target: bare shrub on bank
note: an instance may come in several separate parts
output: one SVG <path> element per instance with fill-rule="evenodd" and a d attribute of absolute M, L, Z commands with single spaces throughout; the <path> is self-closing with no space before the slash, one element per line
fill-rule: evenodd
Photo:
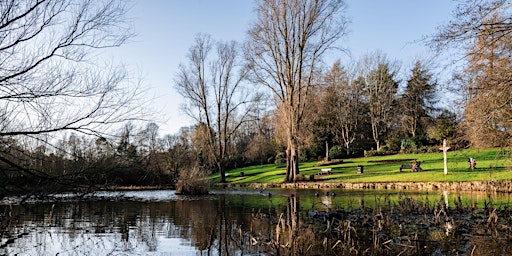
<path fill-rule="evenodd" d="M 178 180 L 176 184 L 176 194 L 191 195 L 203 195 L 207 194 L 210 186 L 207 178 L 206 180 L 207 173 L 202 170 L 198 167 L 194 167 L 191 169 L 183 169 L 180 171 Z"/>

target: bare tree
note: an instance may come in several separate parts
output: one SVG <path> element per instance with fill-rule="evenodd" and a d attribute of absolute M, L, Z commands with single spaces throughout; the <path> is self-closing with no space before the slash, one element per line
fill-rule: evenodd
<path fill-rule="evenodd" d="M 360 61 L 358 69 L 360 73 L 358 77 L 362 79 L 363 87 L 363 99 L 368 105 L 371 126 L 373 138 L 376 145 L 376 149 L 379 150 L 381 146 L 380 142 L 385 134 L 390 123 L 390 119 L 393 115 L 393 108 L 398 87 L 398 83 L 396 80 L 396 75 L 399 69 L 397 63 L 391 61 L 383 54 L 379 52 L 375 52 L 366 56 Z"/>
<path fill-rule="evenodd" d="M 244 89 L 243 84 L 247 71 L 240 61 L 240 54 L 237 42 L 223 42 L 215 43 L 209 35 L 198 35 L 189 53 L 189 66 L 180 65 L 175 83 L 175 87 L 188 103 L 184 108 L 187 114 L 196 120 L 198 124 L 204 124 L 205 126 L 202 132 L 206 134 L 206 148 L 215 163 L 216 168 L 220 175 L 220 182 L 225 182 L 225 163 L 231 141 L 237 129 L 250 118 L 251 111 L 256 107 L 257 95 Z"/>
<path fill-rule="evenodd" d="M 351 145 L 354 141 L 356 139 L 357 131 L 361 122 L 361 99 L 362 89 L 361 84 L 357 83 L 354 77 L 341 65 L 340 61 L 336 61 L 333 65 L 330 71 L 326 74 L 324 79 L 330 88 L 329 93 L 330 97 L 334 99 L 328 104 L 334 105 L 334 110 L 336 126 L 336 130 L 334 132 L 336 135 L 336 139 L 344 144 L 349 156 L 351 153 Z"/>
<path fill-rule="evenodd" d="M 150 122 L 146 124 L 145 128 L 141 129 L 137 135 L 138 139 L 137 145 L 140 149 L 142 156 L 146 157 L 148 155 L 151 159 L 152 154 L 154 156 L 158 152 L 162 150 L 158 144 L 159 127 L 155 122 Z"/>
<path fill-rule="evenodd" d="M 480 51 L 485 51 L 486 47 L 499 41 L 506 38 L 512 31 L 512 20 L 510 11 L 512 6 L 508 0 L 470 0 L 468 1 L 462 1 L 456 8 L 453 13 L 453 19 L 447 23 L 439 27 L 437 33 L 428 37 L 427 44 L 437 51 L 443 51 L 452 48 L 459 50 L 464 49 L 469 49 L 474 47 L 473 43 L 482 31 L 486 30 L 489 36 L 494 38 L 483 45 L 478 46 Z M 494 18 L 498 13 L 505 14 L 500 16 L 498 20 Z M 488 27 L 493 27 L 494 29 L 490 31 Z"/>
<path fill-rule="evenodd" d="M 512 143 L 512 78 L 511 74 L 512 68 L 512 61 L 510 57 L 512 38 L 512 34 L 505 36 L 494 32 L 495 26 L 490 26 L 482 30 L 482 33 L 478 36 L 474 45 L 474 52 L 468 56 L 468 62 L 464 69 L 464 74 L 463 87 L 466 93 L 465 109 L 464 113 L 467 139 L 471 142 L 472 146 L 481 148 L 499 146 L 504 146 L 508 143 Z M 489 44 L 498 34 L 501 38 L 495 43 Z M 489 45 L 484 51 L 481 51 L 482 45 Z M 493 20 L 500 20 L 494 16 Z"/>
<path fill-rule="evenodd" d="M 2 67 L 0 71 L 0 111 L 1 115 L 0 136 L 41 134 L 64 130 L 76 130 L 89 133 L 101 132 L 100 126 L 116 123 L 132 117 L 128 115 L 135 108 L 131 105 L 139 92 L 129 91 L 122 83 L 126 81 L 127 75 L 123 67 L 110 65 L 102 66 L 92 62 L 91 56 L 97 49 L 120 46 L 132 35 L 124 17 L 126 10 L 123 1 L 109 0 L 102 1 L 84 0 L 27 0 L 23 1 L 9 0 L 0 2 L 0 62 Z"/>
<path fill-rule="evenodd" d="M 140 101 L 141 92 L 138 84 L 132 88 L 127 73 L 123 67 L 107 63 L 103 65 L 97 62 L 96 54 L 105 48 L 116 47 L 125 43 L 132 35 L 125 16 L 126 8 L 124 1 L 112 0 L 0 0 L 0 137 L 4 140 L 9 137 L 17 136 L 17 140 L 36 136 L 41 140 L 46 140 L 50 135 L 63 131 L 73 131 L 98 135 L 106 133 L 110 126 L 127 120 L 140 118 Z M 34 175 L 38 172 L 18 163 L 3 150 L 0 154 L 0 161 Z"/>
<path fill-rule="evenodd" d="M 465 123 L 467 127 L 467 135 L 473 146 L 486 147 L 512 143 L 512 136 L 510 132 L 512 125 L 512 108 L 511 79 L 510 75 L 512 67 L 510 57 L 512 33 L 511 2 L 506 0 L 472 0 L 459 3 L 451 21 L 439 28 L 437 33 L 430 37 L 427 42 L 440 52 L 451 50 L 463 54 L 463 70 L 456 76 L 460 86 L 460 93 L 466 96 L 464 100 L 465 108 Z"/>
<path fill-rule="evenodd" d="M 249 30 L 249 40 L 246 45 L 246 57 L 251 68 L 251 78 L 255 83 L 264 85 L 271 90 L 276 100 L 276 107 L 281 113 L 281 124 L 286 130 L 287 157 L 286 182 L 293 182 L 299 171 L 298 157 L 299 153 L 299 136 L 308 94 L 310 94 L 315 83 L 315 71 L 326 51 L 334 47 L 336 42 L 345 34 L 347 19 L 342 15 L 345 5 L 343 1 L 337 0 L 320 0 L 316 1 L 302 0 L 272 0 L 270 1 L 258 1 L 257 12 L 257 19 Z"/>
<path fill-rule="evenodd" d="M 246 127 L 252 131 L 250 140 L 244 153 L 245 157 L 254 162 L 258 162 L 259 164 L 263 164 L 268 163 L 269 158 L 275 156 L 276 150 L 276 145 L 274 135 L 274 130 L 272 126 L 272 122 L 270 113 L 266 113 L 266 114 L 253 123 L 250 127 Z"/>

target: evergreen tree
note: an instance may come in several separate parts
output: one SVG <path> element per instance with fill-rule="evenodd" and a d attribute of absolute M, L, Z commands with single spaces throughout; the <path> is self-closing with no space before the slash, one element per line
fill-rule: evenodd
<path fill-rule="evenodd" d="M 450 110 L 443 109 L 441 113 L 436 117 L 434 119 L 433 125 L 428 128 L 429 139 L 433 139 L 441 142 L 443 139 L 447 139 L 451 141 L 456 141 L 452 139 L 455 136 L 458 124 L 457 118 L 456 114 L 449 111 Z"/>
<path fill-rule="evenodd" d="M 427 127 L 431 120 L 431 114 L 435 109 L 434 105 L 436 102 L 436 97 L 435 93 L 437 83 L 432 80 L 432 76 L 422 65 L 420 61 L 417 61 L 412 70 L 410 78 L 408 79 L 406 89 L 401 97 L 400 104 L 402 115 L 402 121 L 405 131 L 411 136 L 422 135 L 426 135 Z"/>

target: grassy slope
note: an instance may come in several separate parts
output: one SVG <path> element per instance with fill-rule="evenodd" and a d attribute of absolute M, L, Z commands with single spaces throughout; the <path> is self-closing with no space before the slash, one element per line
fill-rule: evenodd
<path fill-rule="evenodd" d="M 443 153 L 417 154 L 401 154 L 386 156 L 346 159 L 341 164 L 319 167 L 314 166 L 317 162 L 306 162 L 300 164 L 301 174 L 306 175 L 316 174 L 320 168 L 332 168 L 333 175 L 315 176 L 315 180 L 327 182 L 389 182 L 412 181 L 420 182 L 433 181 L 467 181 L 512 179 L 512 162 L 509 149 L 505 152 L 500 149 L 489 149 L 483 150 L 470 149 L 470 150 L 448 151 L 448 175 L 444 175 L 443 162 Z M 284 181 L 285 165 L 264 165 L 236 169 L 228 171 L 227 181 L 234 183 L 249 183 L 280 182 Z M 424 172 L 414 172 L 407 171 L 399 172 L 400 165 L 412 163 L 412 158 L 423 162 L 421 166 Z M 469 156 L 477 159 L 477 169 L 470 171 L 468 161 Z M 219 174 L 210 176 L 213 182 L 219 182 Z M 364 174 L 357 174 L 357 166 L 363 166 Z M 378 162 L 382 160 L 400 160 L 404 162 Z M 244 176 L 240 177 L 240 172 L 244 172 Z"/>

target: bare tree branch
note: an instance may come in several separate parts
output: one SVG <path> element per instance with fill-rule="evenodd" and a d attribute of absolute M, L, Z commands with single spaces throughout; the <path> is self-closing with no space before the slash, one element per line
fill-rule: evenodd
<path fill-rule="evenodd" d="M 198 35 L 195 43 L 190 49 L 188 67 L 181 65 L 175 81 L 175 89 L 186 99 L 185 112 L 198 122 L 198 127 L 196 133 L 201 134 L 206 137 L 206 145 L 200 145 L 210 153 L 210 157 L 221 177 L 221 182 L 225 182 L 224 168 L 232 146 L 232 137 L 243 123 L 249 120 L 249 113 L 254 110 L 259 99 L 255 90 L 244 90 L 244 81 L 247 75 L 247 70 L 240 59 L 239 45 L 234 42 L 214 42 L 209 35 Z"/>
<path fill-rule="evenodd" d="M 315 73 L 322 56 L 326 51 L 335 47 L 335 43 L 345 34 L 347 20 L 342 14 L 345 5 L 343 1 L 337 0 L 332 1 L 328 0 L 313 1 L 301 0 L 274 0 L 270 1 L 259 1 L 257 9 L 257 19 L 248 32 L 250 38 L 246 45 L 246 58 L 251 69 L 250 78 L 253 82 L 266 86 L 274 95 L 277 99 L 276 106 L 282 113 L 282 125 L 286 127 L 287 147 L 287 182 L 293 182 L 298 171 L 298 154 L 300 126 L 307 103 L 307 97 L 319 78 L 315 78 Z"/>

